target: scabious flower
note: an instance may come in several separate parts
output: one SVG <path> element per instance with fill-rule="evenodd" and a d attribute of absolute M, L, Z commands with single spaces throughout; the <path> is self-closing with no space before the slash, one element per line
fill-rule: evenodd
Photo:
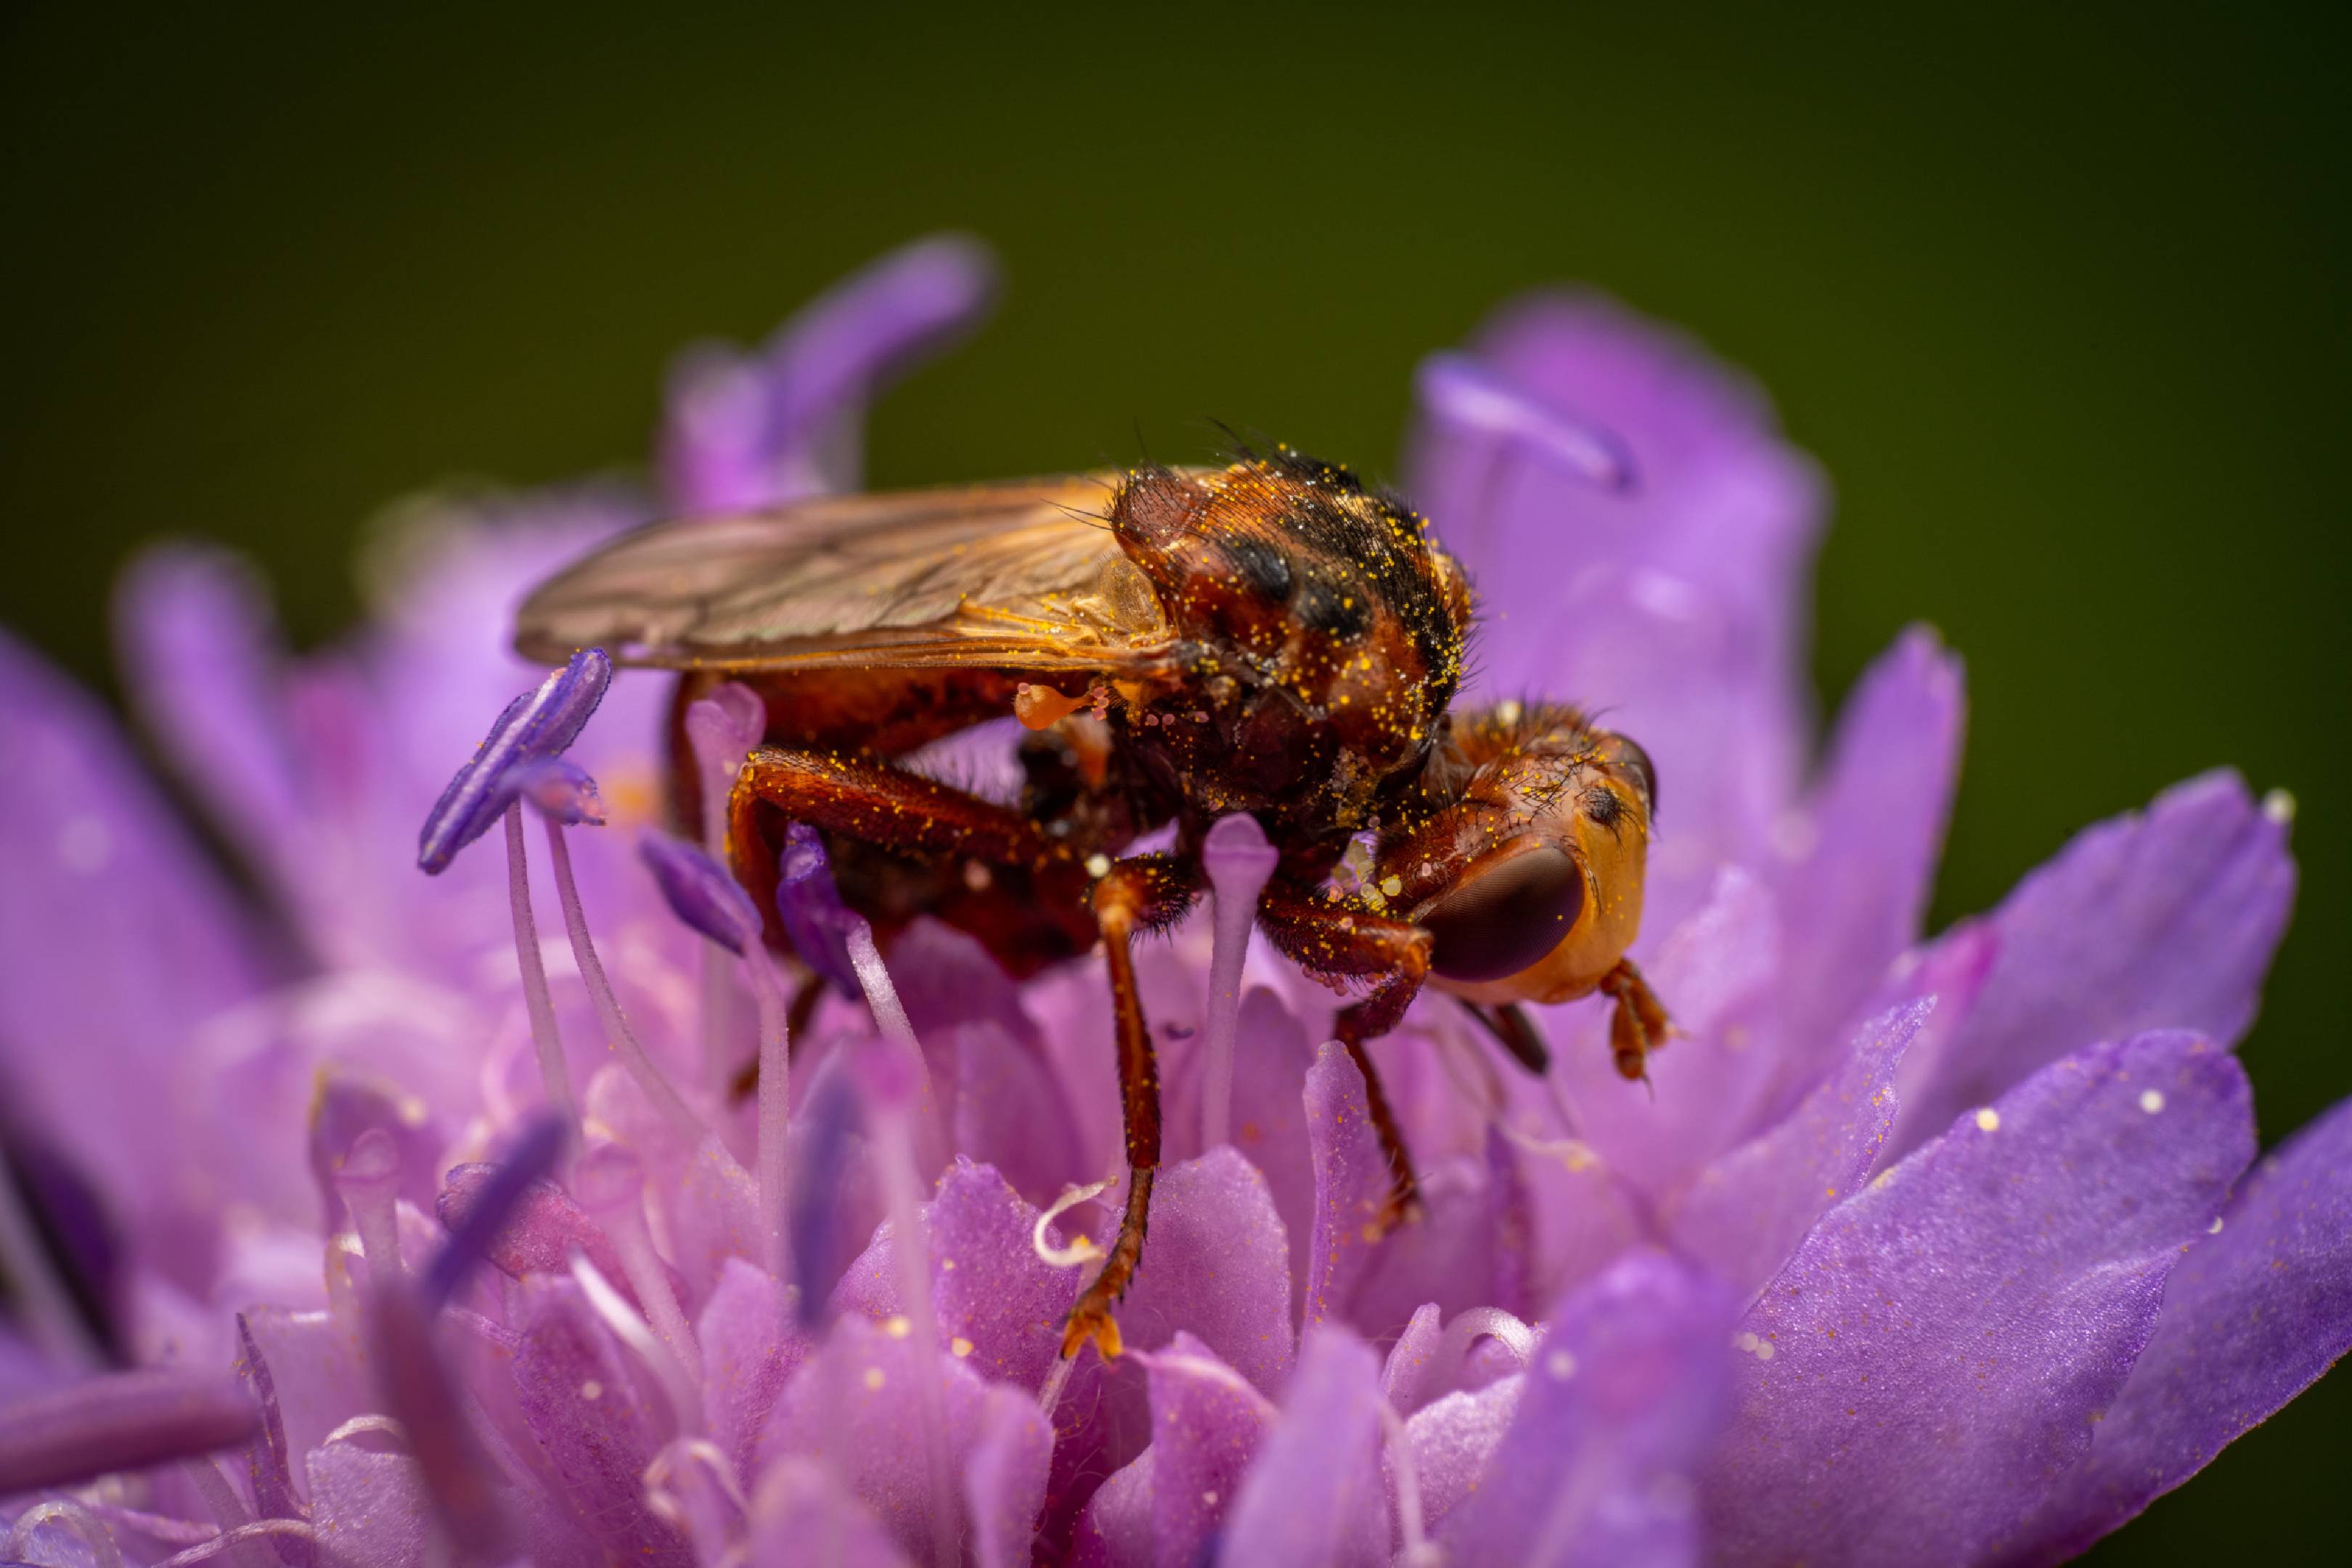
<path fill-rule="evenodd" d="M 1681 1026 L 1643 1088 L 1616 1079 L 1597 1004 L 1549 1011 L 1550 1076 L 1499 1066 L 1455 1005 L 1431 994 L 1373 1051 L 1424 1173 L 1424 1216 L 1384 1232 L 1385 1171 L 1359 1072 L 1326 1035 L 1334 1005 L 1247 931 L 1267 852 L 1244 821 L 1210 835 L 1211 906 L 1138 964 L 1160 1045 L 1169 1135 L 1142 1269 L 1119 1313 L 1128 1355 L 1061 1362 L 1057 1331 L 1120 1199 L 1109 1006 L 1098 960 L 1013 984 L 962 936 L 919 922 L 884 952 L 833 896 L 816 845 L 794 845 L 780 913 L 826 984 L 793 1007 L 755 910 L 709 854 L 662 827 L 664 683 L 583 654 L 551 676 L 504 653 L 509 607 L 535 577 L 657 503 L 593 490 L 428 508 L 379 552 L 369 624 L 341 647 L 289 658 L 251 575 L 215 552 L 176 546 L 139 562 L 121 599 L 126 680 L 158 748 L 247 870 L 233 883 L 194 846 L 99 708 L 18 645 L 0 639 L 0 1265 L 14 1291 L 0 1351 L 0 1559 L 34 1563 L 1908 1563 L 2053 1561 L 2115 1528 L 2314 1379 L 2352 1343 L 2352 1112 L 2341 1107 L 2257 1163 L 2247 1081 L 2233 1057 L 2292 901 L 2287 803 L 2216 773 L 2082 835 L 1992 912 L 1928 939 L 1919 930 L 1959 752 L 1960 668 L 1929 633 L 1909 632 L 1864 676 L 1813 763 L 1800 651 L 1823 487 L 1754 394 L 1685 342 L 1601 300 L 1539 295 L 1423 369 L 1407 484 L 1484 587 L 1484 694 L 1584 698 L 1650 749 L 1664 787 L 1640 959 Z M 992 290 L 985 256 L 954 239 L 907 249 L 812 306 L 758 356 L 709 350 L 682 371 L 661 447 L 670 509 L 749 505 L 856 483 L 857 413 L 887 375 L 976 320 Z M 757 705 L 725 687 L 685 717 L 707 806 L 759 733 Z"/>

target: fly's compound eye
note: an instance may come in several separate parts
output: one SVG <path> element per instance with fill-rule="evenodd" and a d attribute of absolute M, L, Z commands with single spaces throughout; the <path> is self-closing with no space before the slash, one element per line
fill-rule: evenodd
<path fill-rule="evenodd" d="M 1654 822 L 1657 813 L 1657 784 L 1654 765 L 1644 748 L 1620 735 L 1617 740 L 1622 749 L 1623 763 L 1636 774 L 1643 791 L 1646 816 Z"/>
<path fill-rule="evenodd" d="M 1534 966 L 1571 932 L 1583 908 L 1586 891 L 1582 872 L 1566 852 L 1547 846 L 1514 856 L 1442 897 L 1419 921 L 1435 940 L 1432 968 L 1443 978 L 1479 984 L 1519 973 Z"/>

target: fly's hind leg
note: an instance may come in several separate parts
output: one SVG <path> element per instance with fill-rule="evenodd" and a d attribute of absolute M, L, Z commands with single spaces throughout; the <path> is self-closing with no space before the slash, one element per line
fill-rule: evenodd
<path fill-rule="evenodd" d="M 1675 1033 L 1664 1005 L 1630 959 L 1622 959 L 1602 978 L 1595 989 L 1613 1001 L 1610 1035 L 1613 1063 L 1621 1076 L 1634 1082 L 1646 1079 L 1647 1055 L 1663 1047 Z"/>
<path fill-rule="evenodd" d="M 1160 1121 L 1156 1055 L 1144 1017 L 1130 943 L 1136 931 L 1152 931 L 1174 922 L 1198 894 L 1200 882 L 1197 866 L 1156 854 L 1118 861 L 1094 886 L 1093 905 L 1105 952 L 1112 993 L 1129 1180 L 1126 1205 L 1117 1235 L 1097 1275 L 1077 1300 L 1066 1324 L 1062 1353 L 1067 1358 L 1091 1338 L 1106 1358 L 1118 1356 L 1122 1343 L 1111 1309 L 1123 1295 L 1139 1265 L 1160 1149 Z"/>
<path fill-rule="evenodd" d="M 1377 976 L 1369 994 L 1337 1015 L 1333 1029 L 1365 1079 L 1369 1111 L 1389 1169 L 1391 1187 L 1375 1224 L 1383 1232 L 1419 1213 L 1417 1178 L 1391 1106 L 1364 1045 L 1395 1027 L 1427 977 L 1433 942 L 1427 931 L 1410 923 L 1336 908 L 1290 888 L 1268 890 L 1261 908 L 1261 923 L 1277 948 L 1312 972 L 1325 974 Z"/>

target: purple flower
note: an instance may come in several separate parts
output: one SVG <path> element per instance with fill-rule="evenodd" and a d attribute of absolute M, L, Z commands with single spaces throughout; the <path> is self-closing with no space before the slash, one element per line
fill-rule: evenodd
<path fill-rule="evenodd" d="M 1958 757 L 1960 668 L 1929 634 L 1906 633 L 1857 686 L 1813 767 L 1800 655 L 1822 486 L 1754 394 L 1684 342 L 1601 301 L 1543 295 L 1424 368 L 1409 487 L 1482 584 L 1491 687 L 1601 701 L 1654 756 L 1667 801 L 1638 956 L 1683 1029 L 1641 1089 L 1615 1077 L 1596 1004 L 1544 1014 L 1550 1074 L 1500 1065 L 1456 1005 L 1433 994 L 1373 1050 L 1424 1175 L 1423 1220 L 1384 1232 L 1387 1176 L 1360 1072 L 1328 1035 L 1334 1003 L 1247 931 L 1270 849 L 1241 821 L 1210 835 L 1213 901 L 1137 964 L 1161 1050 L 1166 1154 L 1118 1363 L 1058 1357 L 1059 1328 L 1116 1214 L 1119 1126 L 1099 959 L 1012 983 L 965 937 L 919 921 L 884 951 L 834 892 L 815 840 L 793 842 L 776 915 L 827 985 L 793 990 L 752 905 L 707 853 L 661 827 L 663 684 L 583 654 L 551 675 L 501 652 L 508 609 L 537 575 L 651 505 L 589 492 L 433 510 L 380 574 L 373 622 L 343 647 L 298 661 L 278 646 L 252 575 L 200 549 L 151 554 L 125 580 L 124 644 L 156 742 L 249 865 L 256 901 L 216 875 L 96 707 L 13 641 L 0 649 L 0 1254 L 15 1304 L 0 1336 L 0 1561 L 919 1563 L 2011 1563 L 2056 1560 L 2120 1524 L 2315 1378 L 2352 1343 L 2352 1110 L 2340 1108 L 2257 1163 L 2248 1084 L 2233 1056 L 2293 900 L 2288 803 L 2212 774 L 2081 836 L 1994 911 L 1929 938 L 1919 930 Z M 757 359 L 705 355 L 683 372 L 663 437 L 671 506 L 753 505 L 853 481 L 858 411 L 890 374 L 977 319 L 992 273 L 967 241 L 908 248 L 809 308 Z M 707 807 L 762 726 L 756 697 L 723 687 L 685 716 Z M 460 851 L 503 821 L 507 854 Z"/>

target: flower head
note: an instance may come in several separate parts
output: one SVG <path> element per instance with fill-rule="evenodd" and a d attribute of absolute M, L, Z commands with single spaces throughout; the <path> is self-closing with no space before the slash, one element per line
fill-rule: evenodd
<path fill-rule="evenodd" d="M 787 838 L 775 910 L 800 968 L 761 940 L 768 920 L 711 854 L 660 826 L 662 684 L 584 650 L 530 689 L 500 646 L 506 611 L 534 579 L 651 507 L 599 492 L 484 505 L 421 531 L 350 645 L 298 661 L 275 645 L 251 574 L 200 550 L 152 555 L 126 580 L 125 627 L 162 746 L 249 862 L 264 914 L 212 871 L 89 699 L 0 639 L 0 1264 L 16 1293 L 0 1344 L 0 1560 L 708 1562 L 790 1560 L 825 1541 L 840 1562 L 1974 1563 L 2054 1560 L 2116 1527 L 2315 1378 L 2352 1343 L 2352 1110 L 2340 1108 L 2256 1165 L 2249 1088 L 2234 1057 L 2294 895 L 2286 803 L 2212 774 L 2083 835 L 1993 911 L 1929 938 L 1920 927 L 1960 745 L 1961 670 L 1929 633 L 1906 633 L 1850 696 L 1815 766 L 1799 656 L 1822 486 L 1753 393 L 1689 344 L 1602 301 L 1540 295 L 1423 368 L 1409 487 L 1482 587 L 1487 689 L 1592 700 L 1648 748 L 1669 798 L 1637 953 L 1682 1030 L 1644 1088 L 1618 1079 L 1594 1004 L 1543 1012 L 1544 1076 L 1498 1058 L 1458 1005 L 1432 994 L 1371 1050 L 1424 1174 L 1423 1217 L 1394 1229 L 1366 1078 L 1328 1030 L 1336 1004 L 1250 932 L 1274 851 L 1246 818 L 1207 835 L 1212 907 L 1137 959 L 1160 1062 L 1165 1131 L 1144 1264 L 1119 1312 L 1127 1355 L 1061 1358 L 1061 1329 L 1123 1201 L 1109 1005 L 1098 957 L 1013 983 L 966 937 L 919 919 L 883 947 L 835 889 L 814 833 Z M 856 414 L 882 382 L 985 310 L 991 267 L 967 241 L 908 248 L 803 311 L 761 356 L 705 353 L 681 372 L 661 451 L 671 508 L 757 505 L 854 482 Z M 721 685 L 682 715 L 706 825 L 766 718 L 757 695 Z M 459 853 L 502 822 L 508 854 Z"/>

